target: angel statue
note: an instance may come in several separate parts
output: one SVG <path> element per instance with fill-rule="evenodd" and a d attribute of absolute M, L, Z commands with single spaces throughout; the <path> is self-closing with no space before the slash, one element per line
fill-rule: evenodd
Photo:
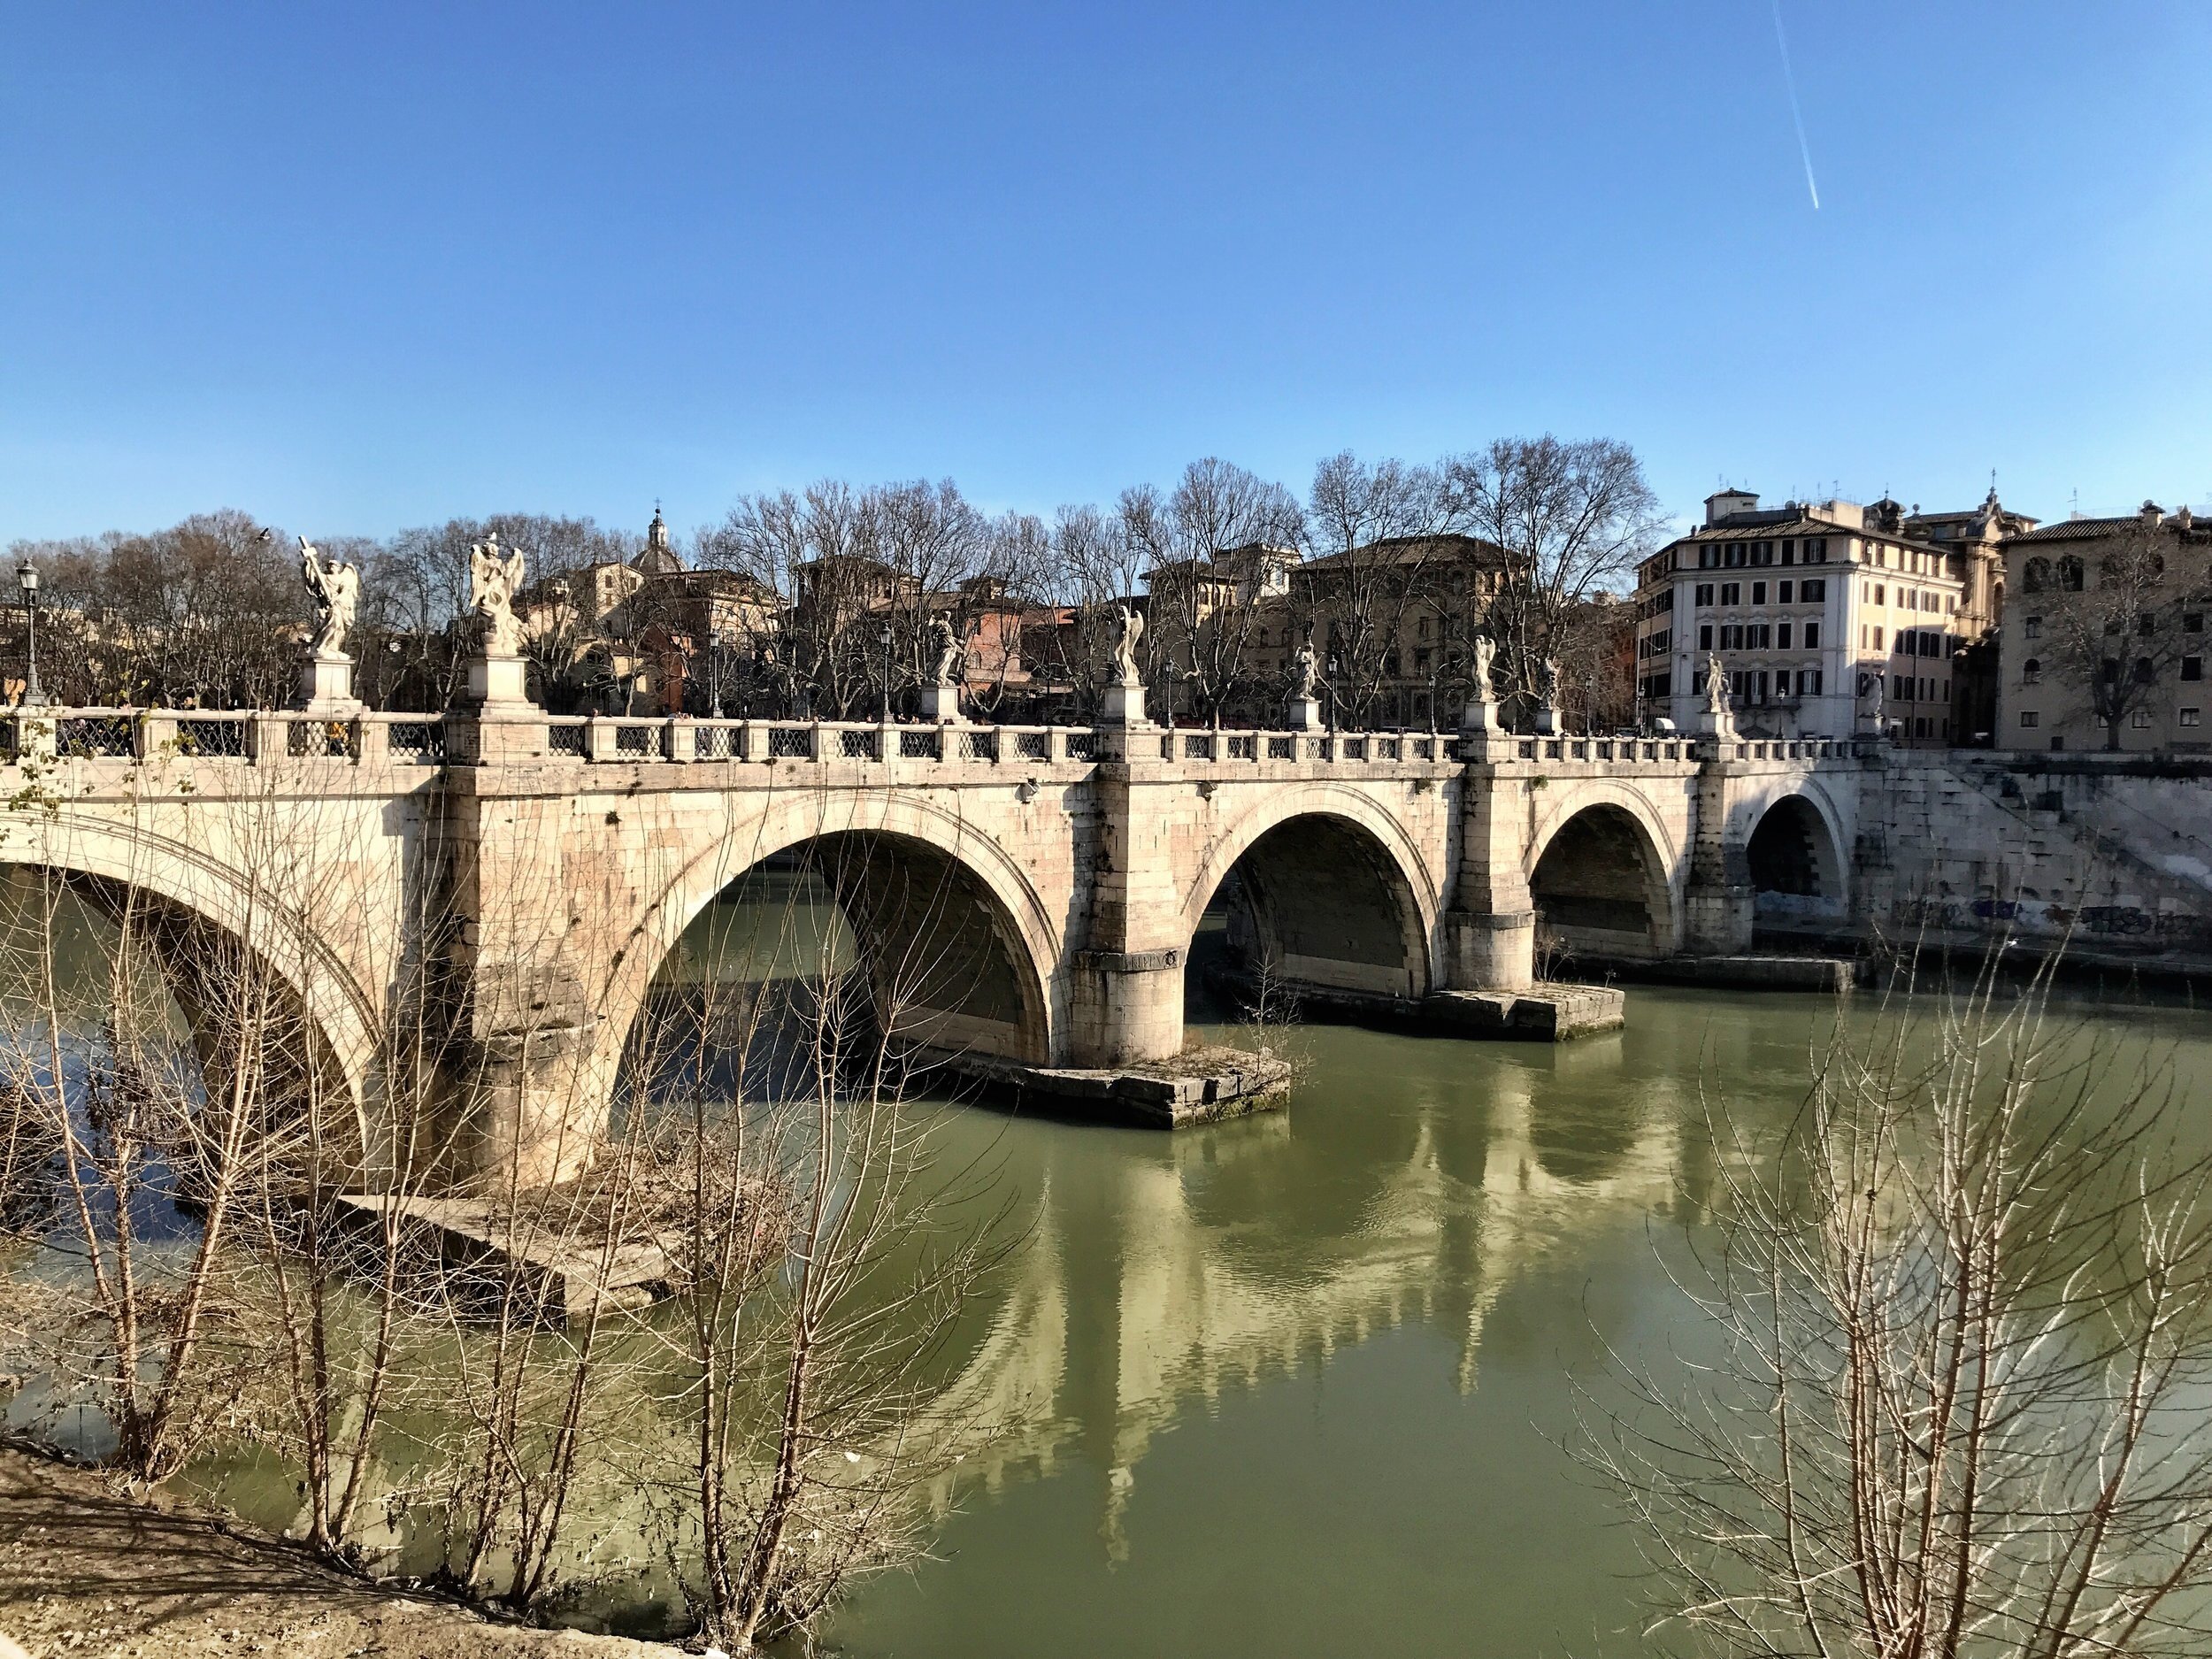
<path fill-rule="evenodd" d="M 1128 688 L 1141 687 L 1142 680 L 1136 657 L 1137 649 L 1145 630 L 1145 621 L 1141 613 L 1126 605 L 1118 606 L 1118 630 L 1114 649 L 1118 683 Z"/>
<path fill-rule="evenodd" d="M 313 656 L 325 660 L 349 661 L 342 649 L 343 641 L 356 618 L 360 588 L 359 569 L 334 557 L 326 559 L 303 535 L 300 540 L 302 577 L 316 606 L 317 622 L 311 643 Z"/>
<path fill-rule="evenodd" d="M 1555 706 L 1559 690 L 1559 668 L 1555 659 L 1542 658 L 1536 664 L 1537 690 L 1540 703 L 1546 707 Z"/>
<path fill-rule="evenodd" d="M 930 624 L 931 636 L 938 652 L 933 682 L 940 687 L 949 687 L 955 684 L 954 674 L 964 651 L 948 615 L 941 612 L 933 616 Z"/>
<path fill-rule="evenodd" d="M 1292 661 L 1293 684 L 1292 695 L 1294 699 L 1310 700 L 1315 698 L 1318 671 L 1318 662 L 1310 637 L 1302 641 Z"/>
<path fill-rule="evenodd" d="M 484 651 L 488 657 L 513 657 L 519 654 L 521 629 L 511 608 L 513 598 L 525 580 L 525 555 L 519 548 L 502 552 L 495 533 L 486 542 L 471 547 L 470 601 L 472 611 L 481 622 Z"/>
<path fill-rule="evenodd" d="M 1728 711 L 1730 695 L 1728 676 L 1721 657 L 1717 653 L 1709 655 L 1705 682 L 1705 700 L 1707 711 L 1717 716 Z"/>
<path fill-rule="evenodd" d="M 1478 634 L 1471 640 L 1473 699 L 1479 703 L 1487 704 L 1496 702 L 1493 676 L 1493 665 L 1496 649 L 1496 641 L 1487 635 Z"/>

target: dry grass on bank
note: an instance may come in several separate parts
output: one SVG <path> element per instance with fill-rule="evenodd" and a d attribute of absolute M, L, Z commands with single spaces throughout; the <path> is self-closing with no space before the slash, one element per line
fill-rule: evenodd
<path fill-rule="evenodd" d="M 96 1473 L 0 1448 L 0 1630 L 36 1659 L 85 1654 L 116 1659 L 180 1659 L 180 1655 L 265 1654 L 311 1659 L 508 1659 L 525 1655 L 576 1655 L 578 1659 L 671 1659 L 679 1650 L 656 1643 L 494 1624 L 463 1608 L 346 1578 L 289 1545 L 247 1534 L 195 1509 L 138 1502 Z"/>

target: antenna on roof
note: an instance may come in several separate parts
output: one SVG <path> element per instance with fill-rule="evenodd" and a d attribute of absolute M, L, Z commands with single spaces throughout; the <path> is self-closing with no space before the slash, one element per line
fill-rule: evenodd
<path fill-rule="evenodd" d="M 2081 516 L 2078 506 L 2078 490 L 2077 487 L 2070 494 L 2070 517 L 2078 519 Z"/>

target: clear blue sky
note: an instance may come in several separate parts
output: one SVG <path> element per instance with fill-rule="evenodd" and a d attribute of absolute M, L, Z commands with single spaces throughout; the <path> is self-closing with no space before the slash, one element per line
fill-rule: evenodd
<path fill-rule="evenodd" d="M 1769 0 L 1334 5 L 103 5 L 0 4 L 0 538 L 152 526 L 217 504 L 326 534 L 518 508 L 641 525 L 658 494 L 680 529 L 718 518 L 738 491 L 812 480 L 953 475 L 983 504 L 1050 511 L 1217 453 L 1302 488 L 1326 451 L 1432 457 L 1508 434 L 1610 434 L 1635 445 L 1671 510 L 1686 512 L 1724 476 L 1777 496 L 1816 490 L 1956 505 L 1979 500 L 1993 466 L 2008 503 L 2048 516 L 2212 495 L 2212 4 L 1782 0 L 1820 207 L 1810 201 Z"/>

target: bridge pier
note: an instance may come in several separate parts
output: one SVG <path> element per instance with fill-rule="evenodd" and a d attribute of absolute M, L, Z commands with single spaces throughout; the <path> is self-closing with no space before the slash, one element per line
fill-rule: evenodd
<path fill-rule="evenodd" d="M 1078 1066 L 1108 1068 L 1170 1060 L 1182 1050 L 1184 1037 L 1184 977 L 1188 941 L 1183 932 L 1182 896 L 1172 876 L 1187 861 L 1174 856 L 1169 791 L 1189 787 L 1168 783 L 1153 726 L 1141 719 L 1125 726 L 1101 727 L 1102 752 L 1095 777 L 1098 835 L 1089 876 L 1087 942 L 1071 952 L 1072 1028 L 1070 1056 Z"/>
<path fill-rule="evenodd" d="M 1741 956 L 1753 949 L 1756 898 L 1743 844 L 1727 837 L 1733 762 L 1725 757 L 1732 745 L 1731 735 L 1701 741 L 1700 766 L 1695 785 L 1694 829 L 1683 893 L 1683 949 L 1692 956 Z"/>
<path fill-rule="evenodd" d="M 1463 752 L 1470 755 L 1462 776 L 1460 840 L 1453 901 L 1444 918 L 1443 987 L 1454 991 L 1522 991 L 1533 984 L 1536 914 L 1523 864 L 1528 790 L 1525 782 L 1505 777 L 1491 759 L 1491 747 L 1504 741 L 1494 732 L 1476 732 L 1463 738 Z"/>
<path fill-rule="evenodd" d="M 508 1183 L 528 1188 L 573 1179 L 590 1168 L 603 1130 L 618 1059 L 618 1037 L 604 1042 L 586 986 L 579 951 L 610 946 L 586 920 L 563 843 L 568 802 L 535 790 L 511 793 L 502 768 L 453 766 L 446 792 L 447 884 L 442 904 L 449 1024 L 444 1069 L 452 1133 L 448 1154 L 450 1179 L 463 1188 Z"/>

